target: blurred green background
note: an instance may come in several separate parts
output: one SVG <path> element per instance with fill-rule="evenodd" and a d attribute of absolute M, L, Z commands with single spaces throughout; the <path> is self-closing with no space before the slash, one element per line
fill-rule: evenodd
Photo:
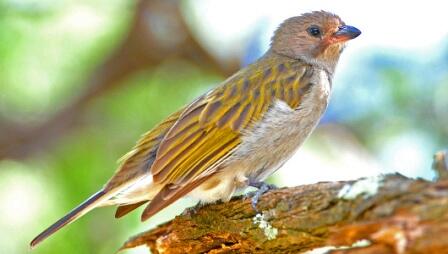
<path fill-rule="evenodd" d="M 359 27 L 364 34 L 348 45 L 337 71 L 331 105 L 318 128 L 300 151 L 271 180 L 279 185 L 295 185 L 323 180 L 338 180 L 398 171 L 405 175 L 430 179 L 433 175 L 430 167 L 432 154 L 448 145 L 448 28 L 431 25 L 444 17 L 425 10 L 426 5 L 410 4 L 408 13 L 396 19 L 393 13 L 406 1 L 390 4 L 381 21 L 375 19 L 374 5 L 345 0 L 335 4 L 328 1 L 225 1 L 221 0 L 179 1 L 150 0 L 142 1 L 108 0 L 0 0 L 0 253 L 27 253 L 29 241 L 38 233 L 102 186 L 117 168 L 116 161 L 131 148 L 139 136 L 172 112 L 214 86 L 240 67 L 252 62 L 266 50 L 272 31 L 282 19 L 310 10 L 323 9 L 337 13 L 348 23 Z M 33 253 L 114 253 L 126 239 L 172 217 L 195 201 L 183 200 L 142 224 L 137 211 L 119 220 L 113 218 L 114 208 L 98 209 L 59 232 L 39 246 Z M 436 13 L 441 3 L 428 1 Z M 148 253 L 144 248 L 127 253 Z M 412 19 L 418 13 L 424 20 Z"/>

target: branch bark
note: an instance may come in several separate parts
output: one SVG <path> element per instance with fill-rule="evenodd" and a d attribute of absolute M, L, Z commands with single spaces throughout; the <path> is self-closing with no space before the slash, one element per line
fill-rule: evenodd
<path fill-rule="evenodd" d="M 398 254 L 411 253 L 448 253 L 448 179 L 441 179 L 436 182 L 410 179 L 394 173 L 394 175 L 343 182 L 325 182 L 291 188 L 284 188 L 268 192 L 261 199 L 258 205 L 259 214 L 251 208 L 250 201 L 238 196 L 227 203 L 214 204 L 194 209 L 188 209 L 182 214 L 171 221 L 133 237 L 124 244 L 122 249 L 145 245 L 155 254 L 160 253 L 170 254 L 179 253 L 314 253 L 350 254 L 357 253 Z"/>

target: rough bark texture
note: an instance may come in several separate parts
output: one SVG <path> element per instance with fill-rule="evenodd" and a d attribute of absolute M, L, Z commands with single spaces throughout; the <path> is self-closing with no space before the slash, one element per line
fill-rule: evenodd
<path fill-rule="evenodd" d="M 400 253 L 448 253 L 448 180 L 441 173 L 439 180 L 434 182 L 422 180 L 410 179 L 400 175 L 387 175 L 382 177 L 343 182 L 325 182 L 291 188 L 284 188 L 271 191 L 263 195 L 258 205 L 258 213 L 251 208 L 250 201 L 237 197 L 226 203 L 215 204 L 193 209 L 189 209 L 169 222 L 135 236 L 125 243 L 122 249 L 145 245 L 154 253 L 214 253 L 333 253 L 375 253 L 379 254 Z M 438 159 L 445 160 L 446 153 Z"/>

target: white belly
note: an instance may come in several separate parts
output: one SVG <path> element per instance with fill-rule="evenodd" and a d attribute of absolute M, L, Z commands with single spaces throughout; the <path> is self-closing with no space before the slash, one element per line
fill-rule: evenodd
<path fill-rule="evenodd" d="M 228 200 L 235 190 L 244 186 L 248 178 L 252 181 L 262 181 L 285 163 L 289 159 L 305 140 L 313 130 L 319 121 L 327 106 L 330 93 L 330 86 L 326 74 L 322 71 L 316 78 L 315 82 L 309 93 L 304 96 L 299 108 L 295 109 L 290 108 L 284 101 L 276 101 L 260 122 L 249 132 L 244 134 L 241 144 L 229 159 L 224 162 L 219 173 L 193 191 L 191 195 L 205 202 L 212 202 L 219 199 Z"/>

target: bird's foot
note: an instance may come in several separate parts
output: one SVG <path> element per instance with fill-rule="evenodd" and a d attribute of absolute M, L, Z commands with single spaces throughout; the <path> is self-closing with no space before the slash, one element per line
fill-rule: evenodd
<path fill-rule="evenodd" d="M 254 187 L 258 189 L 258 190 L 251 192 L 250 192 L 246 194 L 246 198 L 251 198 L 251 204 L 254 210 L 258 212 L 257 207 L 257 205 L 261 196 L 265 193 L 271 190 L 273 190 L 279 188 L 272 184 L 268 184 L 264 182 L 249 182 L 248 186 Z"/>
<path fill-rule="evenodd" d="M 186 215 L 187 214 L 193 214 L 198 213 L 196 212 L 207 204 L 200 202 L 197 203 L 197 204 L 191 207 L 186 208 L 182 214 Z"/>

